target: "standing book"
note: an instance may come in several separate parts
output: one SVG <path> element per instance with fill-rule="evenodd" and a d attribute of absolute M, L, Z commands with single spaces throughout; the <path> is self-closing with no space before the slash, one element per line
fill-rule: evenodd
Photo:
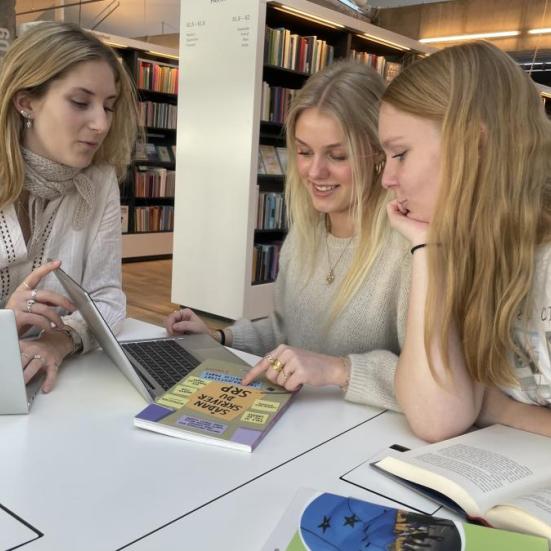
<path fill-rule="evenodd" d="M 140 428 L 188 440 L 245 451 L 252 452 L 288 406 L 294 393 L 289 392 L 265 379 L 259 379 L 249 386 L 244 386 L 239 383 L 248 370 L 246 366 L 210 359 L 203 362 L 180 381 L 143 410 L 134 419 L 134 425 Z"/>
<path fill-rule="evenodd" d="M 539 535 L 551 539 L 551 438 L 538 435 L 500 425 L 495 425 L 441 442 L 404 452 L 398 456 L 387 457 L 372 464 L 377 468 L 393 476 L 396 480 L 409 486 L 470 518 L 480 520 L 494 527 Z"/>
<path fill-rule="evenodd" d="M 378 551 L 397 550 L 468 551 L 548 551 L 547 541 L 543 538 L 499 530 L 410 512 L 353 498 L 301 488 L 269 538 L 262 551 L 357 551 L 361 550 Z"/>

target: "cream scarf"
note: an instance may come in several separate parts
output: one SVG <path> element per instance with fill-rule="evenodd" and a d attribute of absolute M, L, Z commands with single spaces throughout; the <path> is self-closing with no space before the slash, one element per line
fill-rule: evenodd
<path fill-rule="evenodd" d="M 79 196 L 72 220 L 73 228 L 78 231 L 84 228 L 90 217 L 95 200 L 96 192 L 95 186 L 88 176 L 81 169 L 69 167 L 52 161 L 34 153 L 22 147 L 22 153 L 25 164 L 25 178 L 24 187 L 29 193 L 28 211 L 29 215 L 31 235 L 27 245 L 28 257 L 33 259 L 47 237 L 45 231 L 49 221 L 57 212 L 64 196 L 73 193 L 78 193 Z"/>

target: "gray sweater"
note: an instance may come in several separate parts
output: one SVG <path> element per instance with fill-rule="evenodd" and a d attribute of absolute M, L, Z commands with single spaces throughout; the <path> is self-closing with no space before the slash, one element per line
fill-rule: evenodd
<path fill-rule="evenodd" d="M 392 232 L 359 291 L 329 328 L 325 328 L 333 298 L 351 263 L 356 242 L 328 235 L 328 244 L 333 264 L 342 255 L 334 269 L 335 281 L 329 286 L 326 281 L 329 265 L 323 235 L 314 270 L 309 277 L 302 273 L 295 234 L 291 229 L 281 250 L 279 274 L 275 286 L 274 302 L 275 310 L 269 317 L 257 321 L 239 320 L 231 327 L 234 347 L 262 356 L 282 343 L 287 345 L 333 356 L 347 356 L 351 363 L 351 376 L 345 399 L 399 411 L 394 392 L 394 375 L 405 332 L 410 278 L 411 262 L 408 243 L 396 232 Z M 321 225 L 319 231 L 325 231 Z"/>

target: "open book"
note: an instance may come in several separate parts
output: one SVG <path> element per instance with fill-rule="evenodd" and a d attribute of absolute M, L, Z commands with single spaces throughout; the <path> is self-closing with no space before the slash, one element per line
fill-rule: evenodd
<path fill-rule="evenodd" d="M 551 438 L 538 435 L 499 425 L 495 425 L 448 440 L 405 452 L 397 457 L 387 457 L 373 464 L 377 468 L 391 474 L 425 494 L 431 493 L 434 498 L 444 497 L 457 504 L 468 517 L 482 520 L 494 527 L 540 535 L 546 537 L 551 541 Z M 445 499 L 440 501 L 449 506 Z"/>
<path fill-rule="evenodd" d="M 137 427 L 179 438 L 251 452 L 255 448 L 289 404 L 290 400 L 294 394 L 272 383 L 266 379 L 259 379 L 249 386 L 242 386 L 240 382 L 246 371 L 241 365 L 212 359 L 203 362 L 180 381 L 143 410 L 134 419 L 134 423 Z"/>
<path fill-rule="evenodd" d="M 548 545 L 546 539 L 474 525 L 458 523 L 449 520 L 392 508 L 353 498 L 301 488 L 296 495 L 261 551 L 305 551 L 408 550 L 417 549 L 451 551 L 496 551 L 548 551 Z"/>

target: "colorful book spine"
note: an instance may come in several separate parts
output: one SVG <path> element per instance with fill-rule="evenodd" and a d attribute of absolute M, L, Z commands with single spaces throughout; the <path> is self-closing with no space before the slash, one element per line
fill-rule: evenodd
<path fill-rule="evenodd" d="M 178 67 L 173 65 L 156 62 L 150 60 L 138 59 L 138 88 L 142 89 L 171 94 L 178 94 Z"/>
<path fill-rule="evenodd" d="M 322 69 L 334 60 L 334 47 L 316 36 L 304 37 L 293 33 L 287 28 L 274 28 L 266 27 L 264 62 L 268 65 L 272 65 L 295 71 L 312 74 Z"/>

